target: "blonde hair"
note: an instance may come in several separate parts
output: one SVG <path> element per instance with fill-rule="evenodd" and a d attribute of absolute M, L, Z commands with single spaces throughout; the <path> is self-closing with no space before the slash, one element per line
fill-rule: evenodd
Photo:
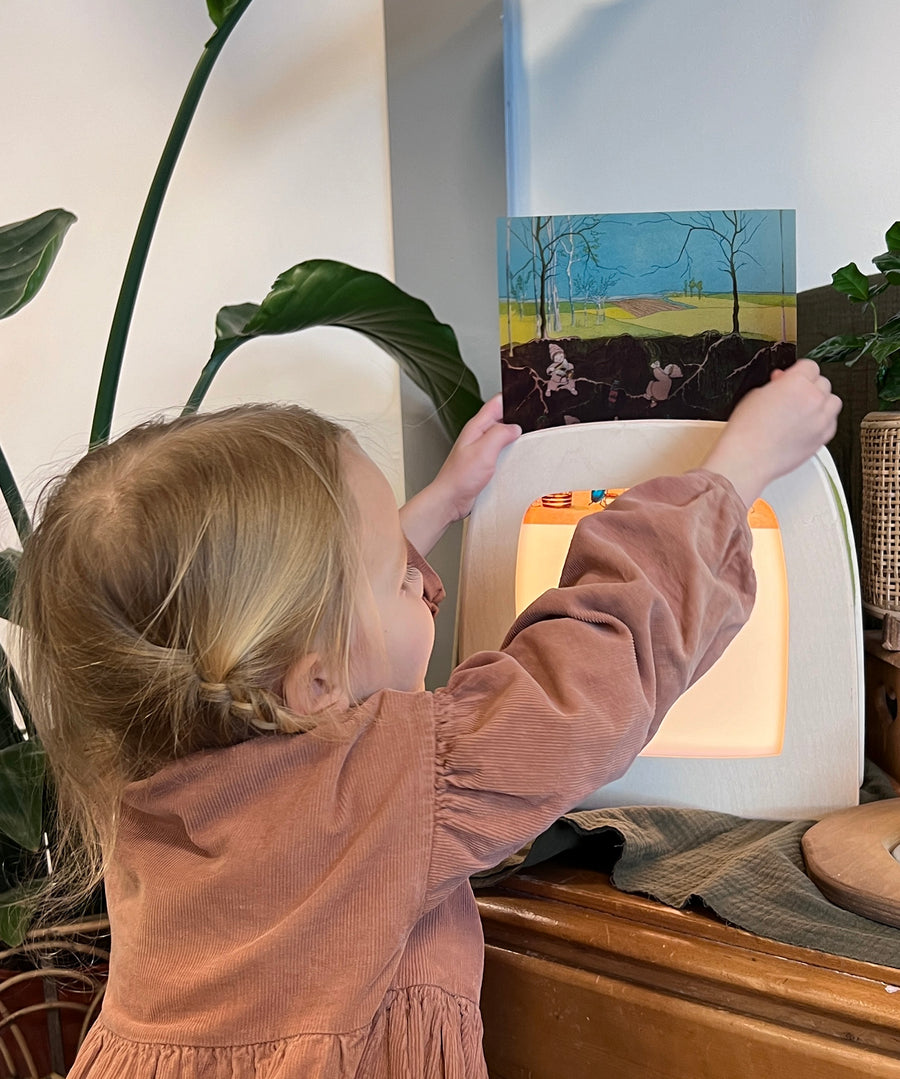
<path fill-rule="evenodd" d="M 355 502 L 343 481 L 342 448 L 348 436 L 341 427 L 301 407 L 254 405 L 137 427 L 108 446 L 90 453 L 42 497 L 37 528 L 24 546 L 15 595 L 25 692 L 56 783 L 60 817 L 69 847 L 87 852 L 94 881 L 101 874 L 102 852 L 111 852 L 122 791 L 129 782 L 148 776 L 169 761 L 203 749 L 228 746 L 269 731 L 300 732 L 316 722 L 284 707 L 281 682 L 291 663 L 314 648 L 348 691 L 354 593 L 360 569 Z"/>

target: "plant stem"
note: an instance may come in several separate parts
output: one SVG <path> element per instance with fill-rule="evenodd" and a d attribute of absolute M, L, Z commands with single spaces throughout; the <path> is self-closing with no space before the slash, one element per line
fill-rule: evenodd
<path fill-rule="evenodd" d="M 205 397 L 211 383 L 221 364 L 217 363 L 212 367 L 209 363 L 205 366 L 182 411 L 180 416 L 186 416 L 196 412 Z"/>
<path fill-rule="evenodd" d="M 29 739 L 35 741 L 39 741 L 22 688 L 17 675 L 4 651 L 1 662 L 5 665 L 8 685 L 9 689 L 21 715 L 23 723 Z"/>
<path fill-rule="evenodd" d="M 2 449 L 0 449 L 0 485 L 4 499 L 11 515 L 19 540 L 23 544 L 31 532 L 31 523 L 22 498 Z"/>
<path fill-rule="evenodd" d="M 108 442 L 113 411 L 128 333 L 149 248 L 164 198 L 181 149 L 204 88 L 217 58 L 228 37 L 252 0 L 239 0 L 227 18 L 208 41 L 195 68 L 180 105 L 150 187 L 138 225 L 126 268 L 113 318 L 103 364 L 90 435 L 90 448 Z"/>
<path fill-rule="evenodd" d="M 227 357 L 237 348 L 241 341 L 237 339 L 229 349 L 220 351 L 211 358 L 204 367 L 180 415 L 186 416 L 196 412 L 203 400 L 216 374 Z"/>

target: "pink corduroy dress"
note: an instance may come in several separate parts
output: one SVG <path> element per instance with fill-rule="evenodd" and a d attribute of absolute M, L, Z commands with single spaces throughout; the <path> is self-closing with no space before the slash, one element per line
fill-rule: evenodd
<path fill-rule="evenodd" d="M 127 790 L 118 844 L 106 879 L 114 952 L 106 1001 L 69 1079 L 484 1079 L 479 1007 L 484 941 L 468 876 L 498 863 L 600 785 L 620 775 L 654 732 L 675 698 L 714 662 L 749 614 L 754 590 L 746 512 L 729 483 L 702 471 L 641 484 L 578 526 L 559 588 L 544 594 L 518 618 L 501 651 L 476 654 L 454 671 L 447 687 L 433 693 L 381 692 L 309 734 L 267 736 L 176 761 Z M 441 582 L 428 570 L 425 595 L 438 600 Z"/>

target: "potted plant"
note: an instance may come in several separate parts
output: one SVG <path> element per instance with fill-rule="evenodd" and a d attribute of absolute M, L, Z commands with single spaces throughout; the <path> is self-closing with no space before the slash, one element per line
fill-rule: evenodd
<path fill-rule="evenodd" d="M 320 324 L 355 329 L 380 345 L 431 398 L 448 433 L 453 437 L 482 404 L 476 378 L 462 360 L 453 329 L 437 320 L 428 306 L 377 274 L 329 259 L 306 260 L 281 273 L 262 302 L 226 306 L 217 313 L 212 351 L 187 397 L 184 412 L 197 410 L 222 364 L 241 344 L 259 336 L 289 333 Z M 42 882 L 53 873 L 53 796 L 45 781 L 43 756 L 12 663 L 0 648 L 0 936 L 10 949 L 0 954 L 1 965 L 15 948 L 24 948 L 26 966 L 43 951 L 42 939 L 27 936 Z M 146 258 L 165 193 L 198 102 L 218 54 L 252 0 L 206 0 L 214 27 L 183 97 L 144 204 L 114 312 L 98 388 L 90 435 L 90 448 L 104 444 L 109 437 L 126 340 Z M 13 315 L 37 295 L 75 218 L 68 210 L 54 209 L 0 228 L 0 319 Z M 27 1039 L 20 1028 L 18 1011 L 10 1014 L 0 985 L 0 1062 L 12 1073 L 21 1069 L 32 1076 L 63 1071 L 72 1050 L 55 1031 L 55 1052 L 32 1053 L 31 1063 L 13 1060 L 3 1034 L 14 1029 L 17 1044 Z M 27 542 L 31 527 L 28 511 L 4 454 L 0 448 L 0 487 L 22 547 Z M 20 549 L 0 551 L 0 615 L 7 619 Z M 97 1003 L 94 983 L 88 1003 L 60 1001 L 59 1008 L 75 1012 L 82 1035 Z M 40 965 L 42 995 L 58 993 L 58 985 Z M 74 940 L 75 955 L 90 947 Z"/>
<path fill-rule="evenodd" d="M 871 613 L 883 619 L 883 644 L 894 651 L 900 649 L 900 410 L 900 312 L 879 324 L 875 299 L 891 287 L 900 285 L 900 222 L 895 222 L 886 233 L 886 251 L 871 260 L 883 276 L 881 280 L 872 281 L 852 262 L 834 272 L 832 283 L 835 289 L 871 312 L 873 323 L 871 332 L 833 336 L 809 351 L 809 356 L 822 362 L 842 362 L 850 368 L 867 356 L 871 358 L 880 410 L 864 416 L 861 425 L 862 476 L 861 578 L 864 607 Z"/>
<path fill-rule="evenodd" d="M 886 251 L 871 260 L 884 277 L 880 282 L 871 282 L 853 261 L 832 274 L 832 287 L 851 301 L 869 309 L 873 318 L 873 329 L 871 333 L 835 335 L 808 352 L 809 357 L 824 363 L 843 362 L 850 368 L 865 356 L 870 355 L 875 363 L 877 391 L 881 410 L 894 409 L 900 400 L 900 312 L 880 325 L 874 300 L 890 287 L 900 285 L 900 222 L 895 222 L 886 233 Z"/>

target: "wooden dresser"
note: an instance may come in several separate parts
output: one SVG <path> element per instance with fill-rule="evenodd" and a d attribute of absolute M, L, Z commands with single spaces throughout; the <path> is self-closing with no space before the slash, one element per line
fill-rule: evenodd
<path fill-rule="evenodd" d="M 486 963 L 482 1003 L 487 1061 L 492 1079 L 890 1079 L 900 1079 L 900 970 L 840 958 L 763 939 L 729 926 L 703 911 L 681 911 L 612 889 L 606 875 L 553 861 L 507 881 L 503 886 L 477 896 L 486 938 Z"/>
<path fill-rule="evenodd" d="M 477 895 L 487 943 L 483 998 L 486 1055 L 492 1079 L 900 1079 L 900 971 L 785 945 L 736 929 L 701 911 L 681 911 L 612 889 L 605 874 L 552 862 L 510 879 L 503 887 Z M 826 371 L 844 404 L 836 436 L 829 445 L 849 500 L 854 531 L 859 536 L 861 513 L 860 419 L 877 406 L 873 361 L 867 356 L 852 371 L 836 363 Z M 900 660 L 884 656 L 870 639 L 867 660 L 882 659 L 881 667 L 867 669 L 869 756 L 900 779 L 900 728 L 895 722 L 900 691 Z M 866 314 L 828 285 L 798 294 L 798 356 L 834 333 L 864 332 Z M 877 300 L 881 319 L 894 314 L 890 294 Z"/>

